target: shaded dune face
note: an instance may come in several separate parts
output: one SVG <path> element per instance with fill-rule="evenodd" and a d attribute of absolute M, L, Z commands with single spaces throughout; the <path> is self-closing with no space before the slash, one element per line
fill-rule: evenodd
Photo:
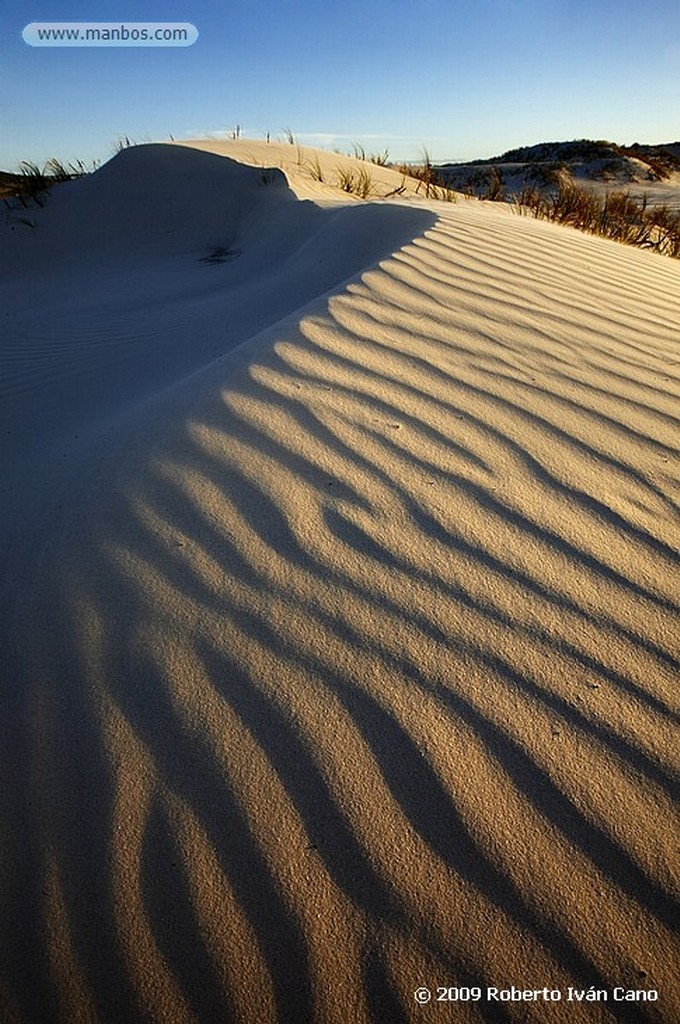
<path fill-rule="evenodd" d="M 258 205 L 270 203 L 273 192 L 277 203 L 293 199 L 284 175 L 276 169 L 267 169 L 267 189 L 262 188 L 263 171 L 213 154 L 161 144 L 151 144 L 125 149 L 92 174 L 53 188 L 41 206 L 20 207 L 27 219 L 32 219 L 39 234 L 38 238 L 10 214 L 9 221 L 15 226 L 5 244 L 12 261 L 8 270 L 29 268 L 32 272 L 46 268 L 57 277 L 60 267 L 54 265 L 54 248 L 59 248 L 61 259 L 85 269 L 93 260 L 109 266 L 118 261 L 131 264 L 142 254 L 166 255 L 182 251 L 212 236 L 226 242 L 236 236 L 242 224 Z"/>
<path fill-rule="evenodd" d="M 485 230 L 482 209 L 454 209 L 380 264 L 189 382 L 131 427 L 119 451 L 75 492 L 16 609 L 7 714 L 2 719 L 3 817 L 13 825 L 3 838 L 0 1001 L 7 1021 L 208 1022 L 405 1024 L 409 1022 L 667 1022 L 677 1020 L 673 798 L 678 776 L 672 741 L 678 722 L 674 651 L 678 533 L 671 469 L 675 437 L 673 348 L 680 311 L 677 268 L 594 239 L 501 215 Z M 418 986 L 512 986 L 562 989 L 563 1003 L 415 1005 Z M 613 986 L 660 991 L 657 1003 L 612 1003 Z M 566 1003 L 567 987 L 609 989 L 608 1003 Z"/>
<path fill-rule="evenodd" d="M 44 491 L 77 481 L 91 449 L 164 391 L 233 350 L 258 332 L 334 289 L 433 223 L 431 211 L 377 205 L 325 206 L 297 199 L 280 170 L 247 166 L 227 158 L 182 147 L 151 145 L 125 150 L 94 174 L 54 188 L 43 206 L 28 211 L 36 226 L 30 230 L 9 216 L 0 223 L 0 305 L 4 310 L 0 340 L 0 499 L 0 554 L 5 561 L 23 544 L 32 510 L 44 511 Z"/>

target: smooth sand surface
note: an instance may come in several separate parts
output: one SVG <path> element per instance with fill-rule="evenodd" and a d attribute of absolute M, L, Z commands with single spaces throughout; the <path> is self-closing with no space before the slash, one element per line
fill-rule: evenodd
<path fill-rule="evenodd" d="M 475 201 L 430 202 L 417 195 L 363 203 L 313 176 L 291 147 L 241 142 L 141 147 L 124 152 L 94 176 L 55 190 L 32 227 L 9 221 L 1 227 L 3 584 L 0 623 L 3 710 L 0 719 L 0 1020 L 9 1024 L 361 1024 L 678 1022 L 677 926 L 677 478 L 680 263 Z M 479 985 L 481 1001 L 417 1005 L 414 990 Z M 510 987 L 559 990 L 561 1002 L 495 1002 L 486 992 Z M 656 1002 L 614 1002 L 615 990 L 657 990 Z M 568 992 L 594 986 L 608 1001 L 568 1001 Z M 383 196 L 402 179 L 378 168 Z M 330 174 L 340 156 L 318 154 Z"/>

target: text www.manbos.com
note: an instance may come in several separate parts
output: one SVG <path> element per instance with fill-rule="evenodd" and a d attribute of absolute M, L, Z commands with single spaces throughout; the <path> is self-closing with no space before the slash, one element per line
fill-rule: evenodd
<path fill-rule="evenodd" d="M 198 31 L 192 23 L 69 23 L 65 22 L 53 23 L 38 23 L 34 22 L 25 26 L 21 36 L 27 44 L 34 46 L 190 46 L 198 39 Z"/>

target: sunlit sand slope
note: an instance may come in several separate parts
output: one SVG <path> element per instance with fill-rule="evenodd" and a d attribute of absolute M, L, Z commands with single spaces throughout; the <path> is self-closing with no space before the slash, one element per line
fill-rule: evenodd
<path fill-rule="evenodd" d="M 2 719 L 1 1003 L 6 1021 L 387 1024 L 457 1022 L 676 1022 L 679 1018 L 674 787 L 677 781 L 677 524 L 674 486 L 680 309 L 680 264 L 480 204 L 432 205 L 432 222 L 380 262 L 140 407 L 98 457 L 88 457 L 15 584 L 14 617 L 2 626 L 11 682 Z M 480 986 L 480 1002 L 416 1004 L 419 986 Z M 561 1003 L 488 1001 L 486 988 L 559 989 Z M 657 1002 L 613 1002 L 614 988 L 658 991 Z M 569 987 L 608 992 L 608 1002 L 567 1002 Z"/>

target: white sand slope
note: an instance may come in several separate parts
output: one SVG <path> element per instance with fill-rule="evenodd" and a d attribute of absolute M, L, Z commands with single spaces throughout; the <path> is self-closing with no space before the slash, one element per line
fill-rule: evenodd
<path fill-rule="evenodd" d="M 677 499 L 679 263 L 476 202 L 438 203 L 408 197 L 363 203 L 311 175 L 289 146 L 211 145 L 232 160 L 192 147 L 143 147 L 123 152 L 93 177 L 55 190 L 44 209 L 2 228 L 2 449 L 4 577 L 0 615 L 3 714 L 0 718 L 0 1018 L 12 1023 L 438 1024 L 443 1021 L 671 1024 L 679 1019 L 677 919 Z M 414 989 L 479 985 L 480 1001 L 416 1005 Z M 486 988 L 559 989 L 561 1002 L 494 1003 Z M 658 990 L 658 1001 L 614 1001 L 615 990 Z M 569 987 L 607 993 L 607 1001 L 568 1001 Z M 381 195 L 396 186 L 381 168 Z"/>

